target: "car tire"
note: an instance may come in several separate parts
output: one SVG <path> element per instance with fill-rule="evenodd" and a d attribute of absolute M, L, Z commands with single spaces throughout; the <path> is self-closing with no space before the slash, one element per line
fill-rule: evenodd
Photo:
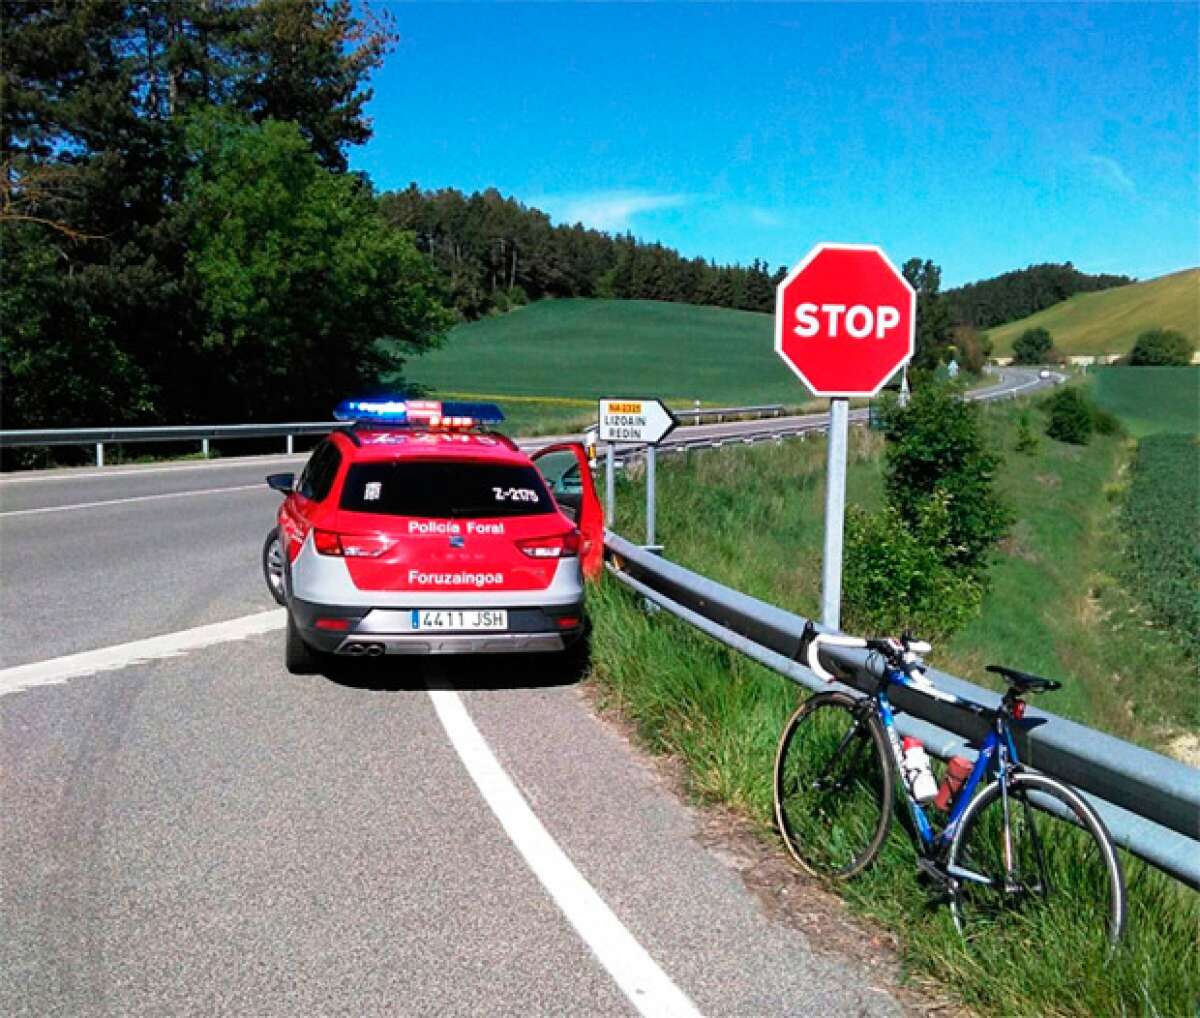
<path fill-rule="evenodd" d="M 271 528 L 264 542 L 261 555 L 263 574 L 269 591 L 274 600 L 281 605 L 286 604 L 283 551 L 279 537 L 278 528 Z"/>
<path fill-rule="evenodd" d="M 582 680 L 588 672 L 591 659 L 591 633 L 589 625 L 584 633 L 576 640 L 557 655 L 558 677 L 564 682 L 577 682 Z"/>
<path fill-rule="evenodd" d="M 290 612 L 287 616 L 285 651 L 285 667 L 291 675 L 309 675 L 319 673 L 326 656 L 315 650 L 304 641 Z"/>

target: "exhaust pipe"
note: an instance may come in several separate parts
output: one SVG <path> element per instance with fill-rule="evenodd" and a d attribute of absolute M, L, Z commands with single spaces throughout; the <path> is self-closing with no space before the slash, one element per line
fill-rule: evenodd
<path fill-rule="evenodd" d="M 361 643 L 349 643 L 344 649 L 344 653 L 353 656 L 360 656 L 367 652 L 367 646 Z"/>
<path fill-rule="evenodd" d="M 365 650 L 368 656 L 373 657 L 382 656 L 385 652 L 385 648 L 383 644 L 377 643 L 373 643 L 365 645 Z"/>

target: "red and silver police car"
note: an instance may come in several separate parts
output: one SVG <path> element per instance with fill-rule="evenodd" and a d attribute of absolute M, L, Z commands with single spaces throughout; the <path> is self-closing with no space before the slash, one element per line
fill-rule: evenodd
<path fill-rule="evenodd" d="M 384 400 L 343 402 L 336 416 L 352 423 L 344 430 L 336 430 L 316 447 L 298 480 L 291 474 L 272 474 L 267 484 L 286 495 L 263 549 L 264 572 L 274 597 L 287 608 L 286 665 L 293 674 L 316 672 L 331 655 L 438 654 L 557 651 L 585 655 L 584 582 L 602 569 L 603 514 L 582 444 L 555 444 L 527 456 L 512 440 L 485 427 L 504 419 L 496 405 Z"/>

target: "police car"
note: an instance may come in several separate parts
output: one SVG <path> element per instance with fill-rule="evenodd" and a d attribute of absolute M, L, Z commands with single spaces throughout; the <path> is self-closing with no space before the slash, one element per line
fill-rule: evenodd
<path fill-rule="evenodd" d="M 290 473 L 268 476 L 267 483 L 285 496 L 263 550 L 263 568 L 272 595 L 287 608 L 286 667 L 295 674 L 317 672 L 330 657 L 556 651 L 585 655 L 584 582 L 602 569 L 603 514 L 582 444 L 553 444 L 528 457 L 512 440 L 487 428 L 504 418 L 495 404 L 456 404 L 431 401 L 378 400 L 343 402 L 335 416 L 349 424 L 318 444 L 298 480 Z"/>

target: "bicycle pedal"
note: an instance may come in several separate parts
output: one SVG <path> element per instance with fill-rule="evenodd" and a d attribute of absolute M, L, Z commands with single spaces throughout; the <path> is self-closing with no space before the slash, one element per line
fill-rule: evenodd
<path fill-rule="evenodd" d="M 926 877 L 946 893 L 952 893 L 956 890 L 957 882 L 951 877 L 933 860 L 923 857 L 917 859 L 918 873 Z"/>

